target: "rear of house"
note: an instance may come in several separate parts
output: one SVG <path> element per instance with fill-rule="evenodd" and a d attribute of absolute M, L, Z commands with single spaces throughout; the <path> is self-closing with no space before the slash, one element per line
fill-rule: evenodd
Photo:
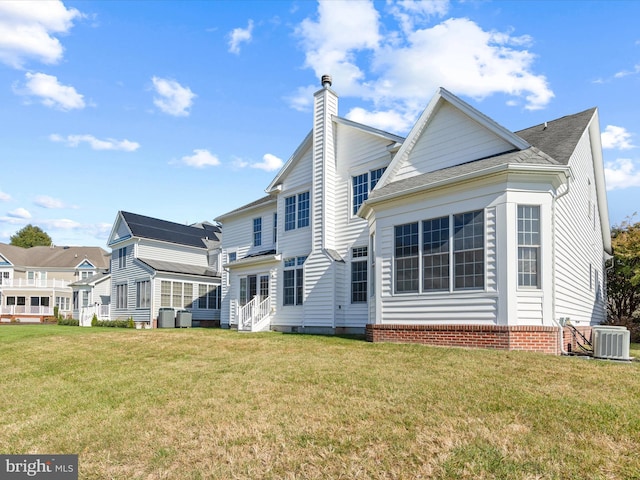
<path fill-rule="evenodd" d="M 285 331 L 366 333 L 370 341 L 408 341 L 438 344 L 533 350 L 558 354 L 564 347 L 561 324 L 567 320 L 585 328 L 603 321 L 605 314 L 604 262 L 611 251 L 597 108 L 588 110 L 513 133 L 442 88 L 438 91 L 405 139 L 337 116 L 337 95 L 323 78 L 323 88 L 315 94 L 312 130 L 269 186 L 265 198 L 217 218 L 224 226 L 223 255 L 227 272 L 223 286 L 222 326 L 246 325 Z M 270 243 L 256 245 L 256 232 L 264 236 L 264 227 L 273 232 Z"/>

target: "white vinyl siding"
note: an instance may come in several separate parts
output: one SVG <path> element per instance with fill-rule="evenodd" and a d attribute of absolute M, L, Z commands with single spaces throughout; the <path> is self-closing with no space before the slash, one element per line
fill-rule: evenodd
<path fill-rule="evenodd" d="M 423 135 L 417 139 L 410 156 L 410 160 L 405 160 L 397 169 L 393 179 L 398 180 L 430 172 L 484 158 L 509 151 L 513 149 L 513 145 L 503 140 L 449 104 L 443 104 L 433 117 Z"/>

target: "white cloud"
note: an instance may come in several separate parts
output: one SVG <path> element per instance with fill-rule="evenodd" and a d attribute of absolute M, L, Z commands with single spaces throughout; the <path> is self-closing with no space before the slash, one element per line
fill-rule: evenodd
<path fill-rule="evenodd" d="M 89 144 L 93 150 L 102 150 L 121 151 L 132 152 L 136 150 L 140 147 L 140 144 L 126 139 L 122 140 L 117 140 L 112 138 L 108 138 L 104 140 L 99 139 L 92 135 L 87 134 L 79 135 L 69 135 L 65 138 L 57 134 L 53 134 L 48 137 L 51 141 L 64 143 L 70 147 L 78 147 L 82 142 Z"/>
<path fill-rule="evenodd" d="M 229 52 L 236 54 L 240 54 L 240 47 L 242 43 L 247 43 L 251 42 L 252 38 L 252 33 L 254 25 L 253 20 L 249 20 L 248 25 L 246 29 L 239 28 L 235 28 L 230 34 L 229 45 Z"/>
<path fill-rule="evenodd" d="M 10 201 L 12 197 L 8 194 L 0 190 L 0 201 Z"/>
<path fill-rule="evenodd" d="M 636 147 L 631 142 L 631 138 L 632 134 L 628 132 L 625 128 L 611 125 L 607 125 L 604 132 L 601 135 L 602 147 L 606 149 L 611 149 L 628 150 Z"/>
<path fill-rule="evenodd" d="M 448 13 L 450 4 L 449 0 L 432 0 L 428 1 L 412 0 L 400 0 L 396 5 L 392 5 L 390 9 L 391 13 L 398 21 L 401 25 L 403 31 L 407 32 L 412 30 L 417 23 L 421 23 L 428 20 L 434 16 L 442 17 Z"/>
<path fill-rule="evenodd" d="M 447 14 L 449 6 L 447 2 L 398 2 L 390 6 L 391 16 L 399 24 L 396 29 L 386 21 L 384 30 L 380 25 L 380 14 L 372 2 L 320 2 L 317 19 L 305 19 L 296 30 L 305 53 L 305 67 L 313 69 L 317 77 L 327 73 L 333 76 L 333 87 L 342 97 L 355 96 L 373 102 L 373 119 L 377 118 L 383 122 L 374 126 L 387 129 L 389 116 L 402 117 L 402 125 L 410 125 L 438 87 L 443 86 L 456 94 L 481 99 L 496 94 L 506 94 L 506 103 L 531 110 L 544 108 L 554 96 L 545 76 L 534 72 L 533 67 L 536 57 L 529 49 L 534 40 L 528 35 L 516 35 L 512 32 L 486 31 L 467 18 L 452 18 L 436 23 L 433 18 Z M 301 90 L 289 100 L 292 107 L 299 109 L 307 105 L 297 98 L 307 90 Z M 355 111 L 350 115 L 363 117 L 363 112 Z"/>
<path fill-rule="evenodd" d="M 64 111 L 68 111 L 74 109 L 83 109 L 86 105 L 83 96 L 76 91 L 74 87 L 60 84 L 57 77 L 41 73 L 28 73 L 25 74 L 26 80 L 24 87 L 14 86 L 14 93 L 21 95 L 38 97 L 43 105 Z"/>
<path fill-rule="evenodd" d="M 45 219 L 43 220 L 39 220 L 38 222 L 41 228 L 49 230 L 52 229 L 68 230 L 81 228 L 83 225 L 76 221 L 68 219 Z"/>
<path fill-rule="evenodd" d="M 27 59 L 33 59 L 48 64 L 53 64 L 59 62 L 63 55 L 63 48 L 60 42 L 54 35 L 68 33 L 72 27 L 74 20 L 83 16 L 79 11 L 73 8 L 66 8 L 61 1 L 24 1 L 0 1 L 0 62 L 15 68 L 22 68 Z"/>
<path fill-rule="evenodd" d="M 640 169 L 636 162 L 630 159 L 617 159 L 617 160 L 605 163 L 605 175 L 607 187 L 607 190 L 623 189 L 630 187 L 640 187 Z"/>
<path fill-rule="evenodd" d="M 8 215 L 8 216 L 13 218 L 20 219 L 28 219 L 32 218 L 32 217 L 31 213 L 27 210 L 23 208 L 18 208 L 6 214 Z"/>
<path fill-rule="evenodd" d="M 60 200 L 49 196 L 43 195 L 39 195 L 34 199 L 34 204 L 41 207 L 49 209 L 56 209 L 67 208 L 66 204 Z"/>
<path fill-rule="evenodd" d="M 268 153 L 263 156 L 263 161 L 254 163 L 250 165 L 253 168 L 259 169 L 267 171 L 275 171 L 280 169 L 283 165 L 283 160 L 279 158 L 274 155 Z"/>
<path fill-rule="evenodd" d="M 632 70 L 623 70 L 618 72 L 614 74 L 614 78 L 623 78 L 630 75 L 636 75 L 640 73 L 640 64 L 636 64 Z"/>
<path fill-rule="evenodd" d="M 193 100 L 196 96 L 188 87 L 184 87 L 174 80 L 160 78 L 154 76 L 152 80 L 155 92 L 159 96 L 154 98 L 154 103 L 162 112 L 175 116 L 189 116 L 189 110 L 193 104 Z"/>
<path fill-rule="evenodd" d="M 181 161 L 186 165 L 197 168 L 203 168 L 209 166 L 217 166 L 221 164 L 218 157 L 212 154 L 206 149 L 195 149 L 193 155 L 181 157 Z"/>

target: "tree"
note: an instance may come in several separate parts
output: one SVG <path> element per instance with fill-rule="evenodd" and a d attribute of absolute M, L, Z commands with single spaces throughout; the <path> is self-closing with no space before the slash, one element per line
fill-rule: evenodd
<path fill-rule="evenodd" d="M 10 237 L 10 244 L 16 246 L 27 248 L 34 246 L 48 246 L 52 244 L 52 240 L 50 236 L 41 229 L 39 227 L 28 224 L 14 235 Z"/>
<path fill-rule="evenodd" d="M 610 323 L 626 325 L 632 330 L 637 329 L 639 318 L 637 317 L 640 306 L 640 222 L 632 223 L 632 217 L 612 229 L 612 243 L 614 258 L 607 271 L 608 314 Z"/>

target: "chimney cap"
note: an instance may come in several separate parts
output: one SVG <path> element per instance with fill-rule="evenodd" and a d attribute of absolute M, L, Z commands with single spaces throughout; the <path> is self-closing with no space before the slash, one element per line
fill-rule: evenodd
<path fill-rule="evenodd" d="M 321 83 L 323 87 L 327 88 L 331 86 L 332 84 L 332 79 L 330 75 L 326 74 L 321 76 Z"/>

